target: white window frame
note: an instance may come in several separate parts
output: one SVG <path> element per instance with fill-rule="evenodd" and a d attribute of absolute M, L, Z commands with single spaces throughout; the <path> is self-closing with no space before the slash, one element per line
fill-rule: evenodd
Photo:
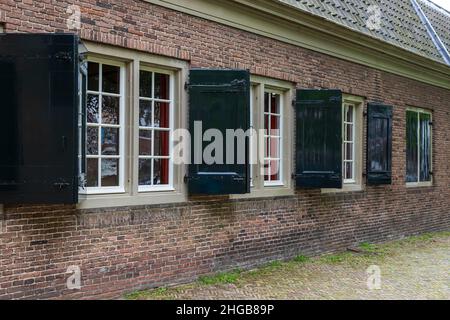
<path fill-rule="evenodd" d="M 125 121 L 126 117 L 125 110 L 125 98 L 127 94 L 125 84 L 125 79 L 126 75 L 125 68 L 126 68 L 125 64 L 117 61 L 101 58 L 92 58 L 88 58 L 88 63 L 99 63 L 99 91 L 93 91 L 87 90 L 86 97 L 90 94 L 97 95 L 99 96 L 99 116 L 101 120 L 102 106 L 102 100 L 103 96 L 119 97 L 120 104 L 119 111 L 119 116 L 120 120 L 118 125 L 114 125 L 102 124 L 101 121 L 97 124 L 86 124 L 86 131 L 88 127 L 94 127 L 99 128 L 98 133 L 98 149 L 99 155 L 95 156 L 86 154 L 86 159 L 119 159 L 119 185 L 116 187 L 101 187 L 101 161 L 98 161 L 98 178 L 99 187 L 86 187 L 85 190 L 81 190 L 81 194 L 104 194 L 125 193 L 125 188 L 124 184 L 125 178 L 125 162 L 127 142 L 125 138 Z M 107 156 L 101 155 L 101 128 L 119 128 L 119 156 Z M 102 89 L 102 69 L 103 65 L 108 65 L 120 67 L 120 94 L 104 93 Z M 87 166 L 86 168 L 86 180 L 87 178 Z"/>
<path fill-rule="evenodd" d="M 405 114 L 405 120 L 406 122 L 406 112 L 410 111 L 418 113 L 418 131 L 417 133 L 418 145 L 420 145 L 420 114 L 428 114 L 430 117 L 430 122 L 433 123 L 433 114 L 432 110 L 414 107 L 407 107 Z M 420 148 L 418 148 L 418 182 L 406 182 L 406 187 L 428 187 L 433 186 L 434 176 L 430 175 L 430 181 L 420 181 Z M 431 126 L 430 131 L 430 169 L 433 173 L 433 126 Z M 406 133 L 407 127 L 405 122 L 405 131 Z M 406 169 L 405 174 L 406 176 Z M 406 145 L 405 148 L 406 151 Z M 406 152 L 405 155 L 406 157 Z"/>
<path fill-rule="evenodd" d="M 162 204 L 182 203 L 187 201 L 187 188 L 183 179 L 187 172 L 187 167 L 183 165 L 175 165 L 169 164 L 173 169 L 170 178 L 172 182 L 171 187 L 154 189 L 150 191 L 139 191 L 139 180 L 138 164 L 139 148 L 139 74 L 142 67 L 150 68 L 163 73 L 169 73 L 173 75 L 171 82 L 172 107 L 173 111 L 170 116 L 173 130 L 188 127 L 187 114 L 187 93 L 184 89 L 184 84 L 188 81 L 189 71 L 189 63 L 185 61 L 146 53 L 135 50 L 100 44 L 89 41 L 84 41 L 87 51 L 89 60 L 102 60 L 115 61 L 125 66 L 125 113 L 125 138 L 126 144 L 121 145 L 125 148 L 124 179 L 124 193 L 107 193 L 88 194 L 80 192 L 80 201 L 77 206 L 78 209 L 88 209 L 129 206 L 140 206 Z M 174 149 L 170 149 L 171 154 Z"/>
<path fill-rule="evenodd" d="M 364 134 L 364 114 L 365 98 L 348 94 L 343 94 L 342 109 L 342 163 L 343 185 L 343 189 L 331 188 L 325 188 L 321 189 L 321 193 L 355 192 L 364 190 L 363 173 L 363 154 L 364 140 L 363 142 Z M 354 105 L 353 114 L 353 179 L 344 179 L 345 175 L 345 123 L 345 105 Z"/>
<path fill-rule="evenodd" d="M 138 181 L 138 192 L 143 193 L 147 192 L 168 191 L 174 191 L 174 177 L 173 173 L 174 169 L 173 153 L 174 145 L 173 137 L 174 125 L 174 72 L 169 70 L 161 69 L 144 65 L 141 65 L 140 70 L 150 72 L 152 73 L 152 92 L 155 85 L 155 73 L 164 74 L 169 75 L 170 78 L 169 83 L 170 87 L 169 94 L 169 100 L 139 97 L 139 102 L 143 100 L 152 102 L 152 123 L 154 123 L 154 116 L 155 118 L 154 108 L 155 102 L 160 102 L 169 103 L 169 128 L 168 130 L 152 127 L 143 127 L 138 123 L 139 130 L 152 130 L 152 141 L 154 141 L 154 134 L 155 130 L 164 131 L 169 131 L 169 157 L 151 156 L 143 156 L 139 155 L 139 149 L 138 152 L 137 166 L 139 166 L 139 159 L 169 159 L 169 181 L 168 185 L 155 185 L 147 186 L 139 185 L 139 178 Z M 153 179 L 154 160 L 152 163 L 152 167 L 151 174 Z M 139 114 L 139 105 L 138 103 L 136 112 Z M 139 133 L 137 139 L 139 144 Z M 140 82 L 136 85 L 140 86 Z"/>
<path fill-rule="evenodd" d="M 343 137 L 344 149 L 343 158 L 344 156 L 343 162 L 344 184 L 352 184 L 356 183 L 356 157 L 355 159 L 356 153 L 356 139 L 357 141 L 356 132 L 356 114 L 357 104 L 353 103 L 347 101 L 343 103 Z M 352 166 L 352 179 L 345 179 L 346 171 L 346 164 L 351 162 Z M 346 145 L 352 143 L 352 160 L 348 160 L 345 156 L 347 148 L 346 149 Z M 346 115 L 346 108 L 352 106 L 352 122 L 347 122 L 345 117 Z M 347 124 L 352 126 L 352 140 L 346 140 L 345 137 L 347 131 L 346 128 Z"/>
<path fill-rule="evenodd" d="M 264 127 L 264 117 L 269 115 L 269 124 L 268 132 L 264 135 L 264 139 L 269 139 L 269 148 L 268 152 L 269 156 L 268 158 L 264 157 L 264 162 L 267 161 L 269 162 L 269 166 L 268 171 L 270 174 L 271 161 L 277 161 L 279 164 L 278 180 L 273 180 L 269 179 L 269 181 L 264 181 L 264 187 L 279 186 L 284 186 L 283 171 L 283 137 L 284 111 L 285 107 L 284 100 L 284 94 L 282 91 L 265 86 L 264 94 L 268 93 L 270 95 L 275 94 L 279 95 L 280 113 L 278 114 L 271 112 L 271 99 L 269 99 L 269 106 L 268 112 L 263 111 L 263 125 Z M 272 136 L 270 131 L 271 129 L 271 119 L 272 115 L 278 117 L 280 121 L 279 126 L 279 136 Z M 271 146 L 270 139 L 274 138 L 278 140 L 279 148 L 279 158 L 272 158 L 270 154 L 271 154 Z M 263 126 L 261 129 L 265 129 Z"/>
<path fill-rule="evenodd" d="M 295 87 L 292 83 L 260 76 L 251 75 L 251 107 L 250 125 L 257 133 L 257 139 L 251 139 L 250 147 L 251 171 L 251 191 L 249 194 L 237 195 L 230 195 L 231 199 L 257 198 L 294 195 L 295 191 L 293 182 L 291 175 L 293 168 L 294 136 L 294 109 L 291 105 L 295 94 Z M 280 134 L 281 138 L 280 147 L 280 180 L 276 182 L 268 183 L 264 180 L 264 162 L 259 158 L 264 157 L 264 150 L 261 150 L 263 140 L 260 134 L 264 128 L 264 94 L 266 91 L 280 93 Z M 254 159 L 254 155 L 257 155 L 258 159 Z"/>

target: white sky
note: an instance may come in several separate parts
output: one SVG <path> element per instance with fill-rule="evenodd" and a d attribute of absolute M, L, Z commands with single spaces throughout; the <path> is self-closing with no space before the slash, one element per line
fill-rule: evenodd
<path fill-rule="evenodd" d="M 450 0 L 430 0 L 433 2 L 443 8 L 449 11 L 450 11 Z"/>

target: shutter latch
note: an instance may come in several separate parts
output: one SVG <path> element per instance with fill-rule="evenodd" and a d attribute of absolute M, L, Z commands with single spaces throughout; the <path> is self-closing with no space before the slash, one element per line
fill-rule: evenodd
<path fill-rule="evenodd" d="M 62 190 L 70 186 L 70 183 L 62 182 L 58 182 L 60 183 L 54 183 L 54 185 L 57 189 Z"/>

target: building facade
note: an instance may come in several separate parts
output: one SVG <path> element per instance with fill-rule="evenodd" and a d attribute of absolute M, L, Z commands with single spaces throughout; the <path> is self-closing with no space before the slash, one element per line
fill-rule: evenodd
<path fill-rule="evenodd" d="M 81 151 L 77 160 L 85 178 L 75 204 L 6 203 L 0 211 L 0 299 L 55 298 L 112 298 L 131 291 L 191 281 L 202 275 L 238 268 L 248 268 L 272 260 L 340 251 L 363 242 L 380 242 L 420 233 L 450 229 L 450 179 L 448 173 L 450 158 L 450 65 L 446 63 L 450 37 L 444 23 L 450 21 L 450 14 L 427 2 L 399 0 L 386 5 L 352 1 L 340 1 L 342 7 L 319 1 L 325 10 L 308 5 L 307 1 L 123 0 L 42 1 L 25 0 L 0 3 L 0 22 L 5 33 L 75 33 L 82 41 L 86 86 L 80 86 L 87 105 L 82 126 L 86 151 Z M 250 145 L 263 155 L 263 164 L 246 165 L 239 177 L 204 183 L 193 166 L 173 164 L 174 130 L 193 129 L 193 119 L 209 113 L 229 119 L 219 100 L 213 113 L 207 91 L 196 90 L 207 82 L 201 70 L 215 71 L 207 85 L 232 84 L 220 70 L 235 70 L 232 79 L 249 79 L 247 90 L 233 89 L 232 98 L 240 94 L 250 103 L 237 111 L 244 127 L 266 130 L 263 147 Z M 334 108 L 328 117 L 309 109 L 319 100 Z M 380 17 L 379 26 L 366 26 L 372 10 Z M 198 109 L 195 97 L 202 100 L 204 109 Z"/>

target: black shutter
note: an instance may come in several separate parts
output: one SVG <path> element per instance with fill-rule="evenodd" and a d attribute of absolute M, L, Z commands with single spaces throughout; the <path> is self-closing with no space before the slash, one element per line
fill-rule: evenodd
<path fill-rule="evenodd" d="M 343 181 L 342 174 L 342 92 L 338 90 L 298 90 L 296 101 L 296 117 L 297 121 L 296 126 L 297 133 L 296 152 L 296 183 L 297 187 L 310 188 L 342 188 Z"/>
<path fill-rule="evenodd" d="M 26 203 L 45 204 L 76 203 L 78 199 L 77 166 L 77 135 L 78 41 L 76 36 L 59 34 L 2 34 L 0 38 L 0 95 L 2 99 L 0 123 L 0 203 Z"/>
<path fill-rule="evenodd" d="M 367 183 L 370 185 L 376 185 L 391 184 L 392 180 L 391 157 L 392 159 L 392 116 L 393 110 L 392 106 L 384 105 L 376 103 L 370 103 L 368 104 L 367 131 Z"/>
<path fill-rule="evenodd" d="M 195 69 L 190 71 L 189 90 L 189 119 L 192 143 L 191 164 L 189 168 L 188 185 L 190 194 L 220 195 L 227 194 L 241 194 L 250 193 L 249 140 L 245 139 L 245 150 L 238 150 L 239 144 L 235 139 L 234 158 L 233 164 L 227 164 L 227 152 L 226 129 L 243 129 L 246 133 L 250 126 L 250 76 L 248 71 L 238 70 L 219 70 Z M 203 150 L 212 142 L 202 142 L 202 137 L 194 137 L 194 122 L 202 122 L 202 135 L 209 129 L 218 129 L 223 135 L 223 164 L 218 163 L 206 164 L 203 158 Z M 238 152 L 245 152 L 244 164 L 238 160 Z M 195 144 L 201 145 L 200 154 L 195 154 Z"/>

